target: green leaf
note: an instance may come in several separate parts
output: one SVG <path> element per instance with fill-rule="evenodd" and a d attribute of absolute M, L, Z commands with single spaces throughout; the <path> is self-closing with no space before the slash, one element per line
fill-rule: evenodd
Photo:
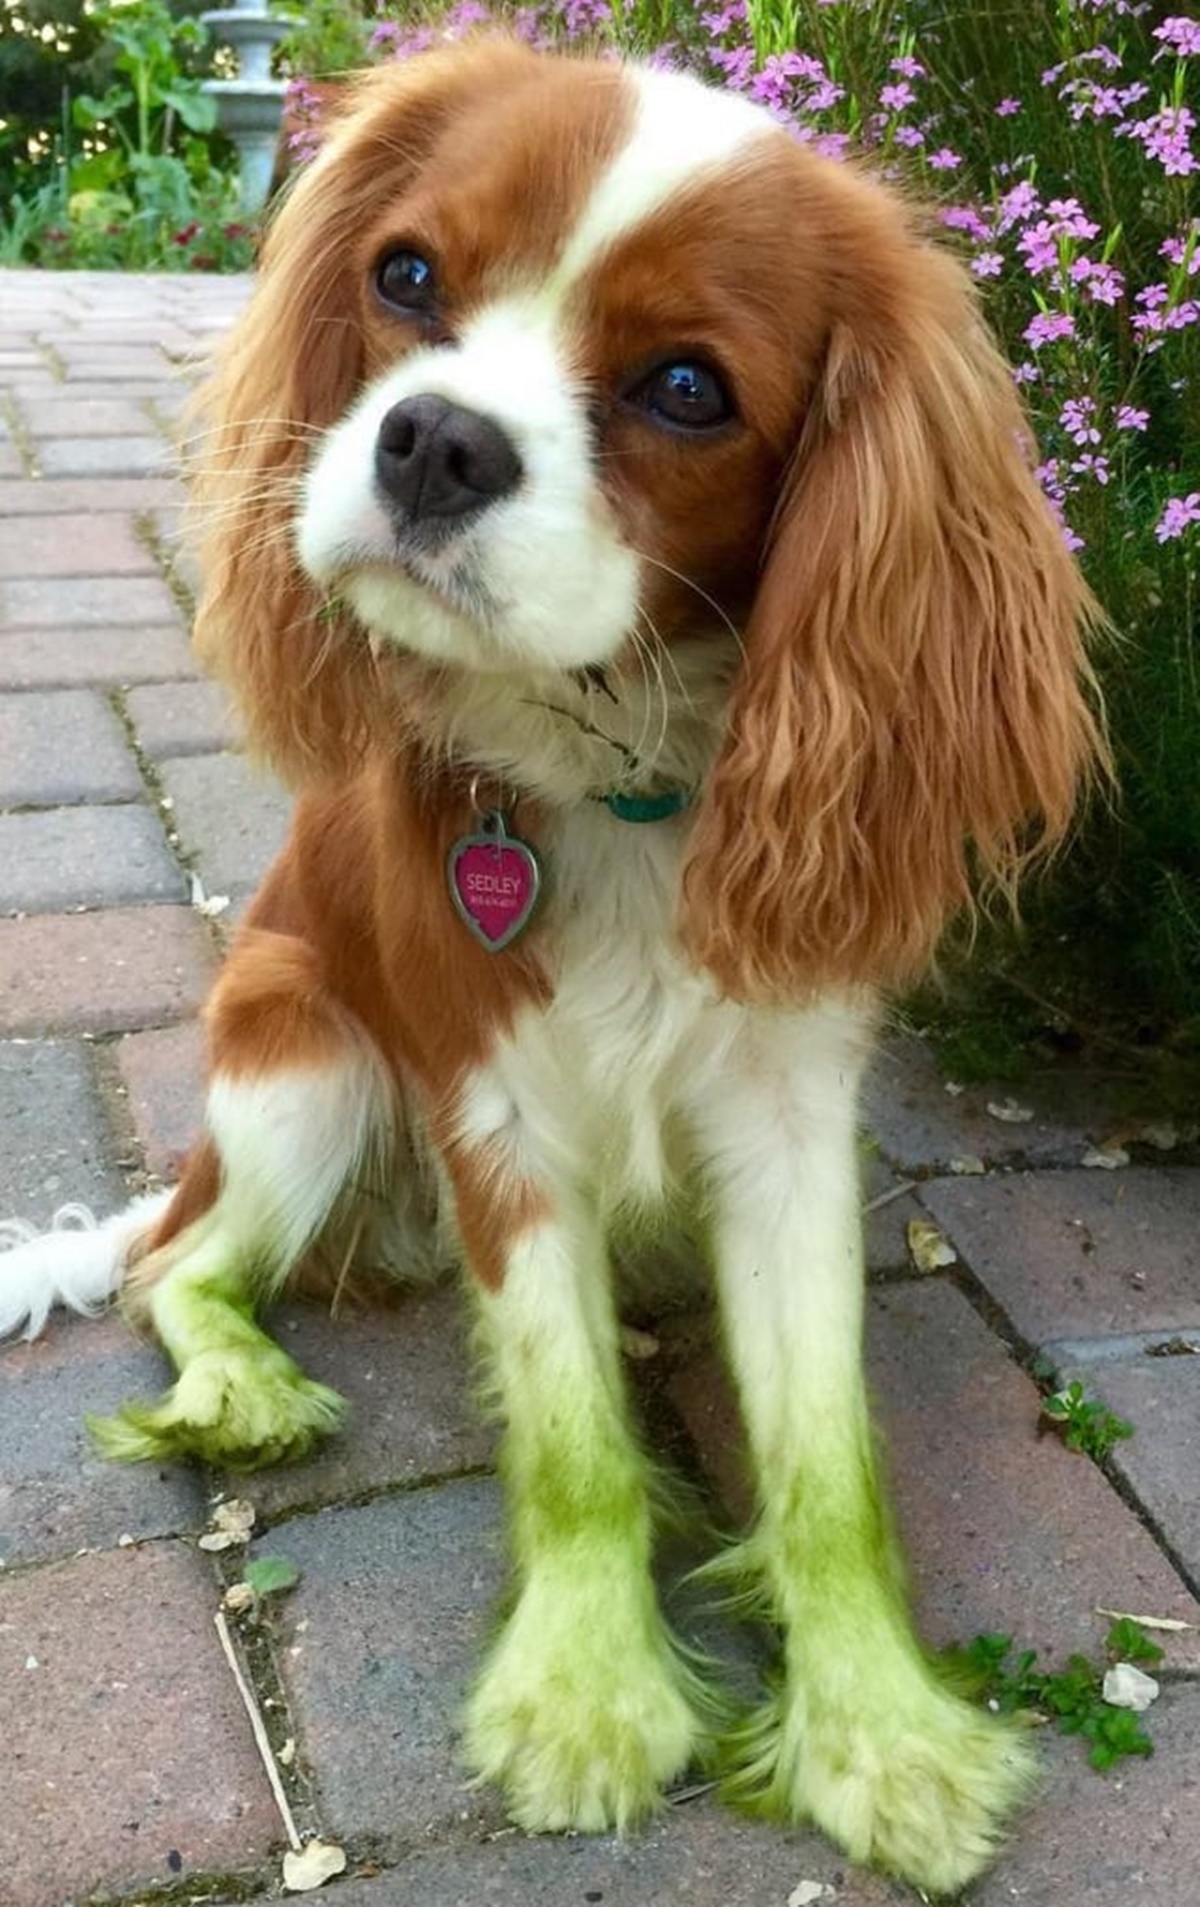
<path fill-rule="evenodd" d="M 164 88 L 160 95 L 163 106 L 172 108 L 178 118 L 188 129 L 198 132 L 211 131 L 217 124 L 217 110 L 215 98 L 196 89 L 181 86 Z"/>
<path fill-rule="evenodd" d="M 1114 1661 L 1121 1660 L 1133 1663 L 1146 1662 L 1152 1663 L 1160 1661 L 1163 1656 L 1163 1649 L 1146 1635 L 1137 1622 L 1129 1617 L 1118 1618 L 1109 1630 L 1105 1643 L 1106 1652 Z"/>
<path fill-rule="evenodd" d="M 289 1559 L 278 1557 L 259 1557 L 247 1564 L 243 1572 L 243 1579 L 260 1599 L 286 1591 L 296 1586 L 300 1579 L 300 1572 Z"/>

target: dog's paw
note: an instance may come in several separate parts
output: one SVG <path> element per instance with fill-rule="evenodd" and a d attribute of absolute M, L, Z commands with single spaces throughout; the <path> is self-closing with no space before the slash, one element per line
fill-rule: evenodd
<path fill-rule="evenodd" d="M 679 1662 L 662 1622 L 635 1615 L 627 1626 L 591 1599 L 582 1607 L 565 1594 L 551 1601 L 526 1591 L 505 1628 L 467 1705 L 465 1758 L 479 1780 L 494 1783 L 504 1791 L 512 1818 L 529 1832 L 624 1830 L 659 1806 L 664 1786 L 687 1769 L 705 1734 L 698 1713 L 699 1691 L 689 1691 L 690 1672 Z"/>
<path fill-rule="evenodd" d="M 1036 1779 L 1036 1759 L 1026 1726 L 1019 1720 L 1001 1720 L 969 1704 L 937 1681 L 930 1670 L 914 1664 L 902 1688 L 885 1676 L 868 1689 L 865 1677 L 850 1677 L 835 1699 L 819 1691 L 786 1692 L 761 1710 L 730 1749 L 735 1768 L 727 1784 L 728 1799 L 777 1820 L 815 1824 L 854 1859 L 901 1877 L 933 1897 L 956 1893 L 994 1859 L 1009 1815 L 1029 1796 Z M 862 1700 L 849 1700 L 852 1685 Z"/>
<path fill-rule="evenodd" d="M 317 1440 L 336 1429 L 346 1406 L 336 1392 L 307 1378 L 286 1354 L 265 1340 L 262 1350 L 212 1349 L 193 1358 L 157 1405 L 126 1404 L 112 1418 L 87 1420 L 94 1440 L 102 1455 L 120 1461 L 169 1460 L 194 1457 L 218 1467 L 248 1470 L 304 1456 Z"/>

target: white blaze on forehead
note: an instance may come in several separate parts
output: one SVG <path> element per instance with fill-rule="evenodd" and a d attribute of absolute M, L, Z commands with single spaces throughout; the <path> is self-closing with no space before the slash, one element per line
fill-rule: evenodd
<path fill-rule="evenodd" d="M 640 562 L 613 519 L 597 480 L 586 389 L 578 383 L 576 327 L 587 318 L 572 307 L 575 286 L 615 242 L 778 128 L 762 108 L 675 73 L 630 68 L 627 80 L 637 103 L 629 136 L 599 177 L 547 276 L 511 287 L 464 318 L 452 347 L 438 342 L 412 350 L 371 384 L 345 419 L 329 431 L 308 476 L 296 533 L 301 562 L 316 581 L 340 584 L 363 621 L 377 634 L 432 657 L 487 668 L 523 664 L 562 670 L 612 660 L 637 622 Z M 397 560 L 396 530 L 373 473 L 378 428 L 389 408 L 419 394 L 434 394 L 494 420 L 514 442 L 524 472 L 519 487 L 464 524 L 439 554 Z"/>
<path fill-rule="evenodd" d="M 638 98 L 632 134 L 598 182 L 551 275 L 554 289 L 563 289 L 586 270 L 608 245 L 660 209 L 673 195 L 734 158 L 747 145 L 779 130 L 764 109 L 737 95 L 708 88 L 689 76 L 665 70 L 630 68 L 627 77 Z"/>

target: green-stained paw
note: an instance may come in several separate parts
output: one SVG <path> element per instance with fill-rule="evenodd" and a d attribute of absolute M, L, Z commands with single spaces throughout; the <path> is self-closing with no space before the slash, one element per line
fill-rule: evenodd
<path fill-rule="evenodd" d="M 660 1805 L 663 1787 L 689 1767 L 704 1738 L 697 1707 L 704 1699 L 677 1658 L 664 1626 L 640 1610 L 622 1622 L 613 1597 L 606 1604 L 593 1595 L 576 1602 L 568 1592 L 547 1597 L 527 1589 L 500 1638 L 467 1708 L 465 1756 L 479 1779 L 494 1782 L 504 1790 L 513 1819 L 529 1831 L 623 1831 Z"/>
<path fill-rule="evenodd" d="M 923 1662 L 915 1658 L 831 1664 L 828 1685 L 781 1690 L 726 1746 L 735 1770 L 723 1786 L 725 1798 L 751 1812 L 789 1824 L 815 1823 L 853 1858 L 900 1876 L 932 1896 L 956 1894 L 995 1857 L 1007 1818 L 1032 1790 L 1037 1766 L 1027 1730 L 1020 1721 L 998 1719 L 969 1704 L 938 1683 Z"/>
<path fill-rule="evenodd" d="M 215 1348 L 201 1353 L 188 1363 L 176 1383 L 156 1405 L 126 1404 L 112 1418 L 87 1420 L 99 1452 L 119 1462 L 197 1458 L 218 1467 L 248 1470 L 303 1457 L 314 1443 L 337 1428 L 346 1405 L 335 1391 L 307 1379 L 288 1356 L 264 1338 L 261 1349 Z"/>

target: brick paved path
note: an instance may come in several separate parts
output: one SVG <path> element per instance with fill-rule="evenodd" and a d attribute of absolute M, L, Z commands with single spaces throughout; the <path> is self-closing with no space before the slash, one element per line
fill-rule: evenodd
<path fill-rule="evenodd" d="M 107 1208 L 147 1174 L 169 1174 L 195 1127 L 200 1096 L 195 1011 L 220 955 L 222 931 L 281 837 L 287 805 L 239 756 L 218 694 L 195 677 L 186 643 L 188 567 L 178 560 L 170 443 L 186 364 L 242 303 L 246 282 L 0 273 L 0 1211 L 42 1220 L 67 1197 Z M 1087 1147 L 1112 1135 L 1103 1111 L 998 1121 L 981 1092 L 950 1096 L 916 1043 L 898 1041 L 881 1056 L 872 1103 L 874 1195 L 918 1181 L 872 1215 L 871 1363 L 926 1633 L 937 1643 L 1004 1628 L 1052 1663 L 1103 1638 L 1102 1607 L 1200 1621 L 1200 1357 L 1145 1355 L 1164 1340 L 1200 1338 L 1200 1171 L 1142 1148 L 1118 1171 L 1080 1168 Z M 302 1579 L 247 1654 L 273 1742 L 297 1744 L 283 1775 L 299 1824 L 344 1844 L 350 1878 L 329 1896 L 346 1907 L 574 1907 L 786 1907 L 812 1881 L 845 1907 L 914 1902 L 915 1895 L 848 1868 L 819 1838 L 747 1827 L 700 1796 L 633 1840 L 530 1841 L 508 1830 L 493 1797 L 465 1791 L 455 1764 L 456 1708 L 501 1579 L 491 1441 L 471 1412 L 455 1299 L 449 1291 L 334 1324 L 298 1310 L 283 1323 L 309 1368 L 352 1398 L 353 1427 L 310 1463 L 233 1486 L 257 1507 L 256 1551 L 289 1557 Z M 90 1453 L 80 1417 L 162 1384 L 161 1360 L 118 1324 L 56 1321 L 41 1341 L 0 1354 L 0 1901 L 12 1907 L 106 1900 L 277 1898 L 282 1828 L 212 1622 L 246 1552 L 198 1549 L 221 1478 L 104 1466 Z M 1104 1781 L 1087 1770 L 1078 1742 L 1046 1741 L 1046 1787 L 972 1907 L 1196 1907 L 1200 1879 L 1200 1635 L 1181 1632 L 1152 1721 L 1158 1754 Z M 637 1373 L 655 1424 L 737 1500 L 729 1411 L 700 1318 L 666 1322 Z M 1026 1365 L 1043 1350 L 1084 1376 L 1138 1427 L 1108 1474 L 1037 1433 L 1038 1398 Z M 959 1265 L 923 1278 L 906 1262 L 905 1221 L 924 1212 L 958 1247 Z M 229 895 L 229 916 L 207 917 L 193 899 Z"/>

